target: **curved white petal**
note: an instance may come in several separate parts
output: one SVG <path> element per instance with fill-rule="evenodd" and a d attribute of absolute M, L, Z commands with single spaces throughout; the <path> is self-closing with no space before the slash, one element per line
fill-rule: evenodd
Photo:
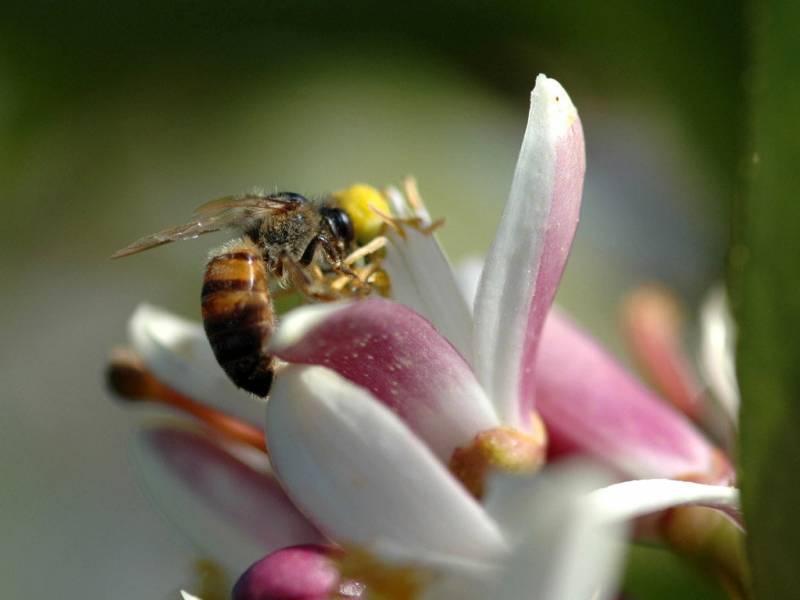
<path fill-rule="evenodd" d="M 504 549 L 504 538 L 488 515 L 398 418 L 364 389 L 356 386 L 329 369 L 292 365 L 280 372 L 267 407 L 266 429 L 272 464 L 284 487 L 295 502 L 326 534 L 339 543 L 356 545 L 389 560 L 410 559 L 422 560 L 427 554 L 480 559 Z"/>
<path fill-rule="evenodd" d="M 140 304 L 129 321 L 129 337 L 135 349 L 154 376 L 162 382 L 192 399 L 220 411 L 260 427 L 263 422 L 264 400 L 237 388 L 229 379 L 216 361 L 204 331 L 200 324 L 179 317 L 163 309 L 147 304 Z"/>
<path fill-rule="evenodd" d="M 380 298 L 370 298 L 356 302 L 303 307 L 286 315 L 273 336 L 271 348 L 275 355 L 288 362 L 323 365 L 370 391 L 373 396 L 397 414 L 431 449 L 445 464 L 449 461 L 455 448 L 469 444 L 478 433 L 497 426 L 499 422 L 492 406 L 463 357 L 423 318 L 403 305 Z"/>
<path fill-rule="evenodd" d="M 540 483 L 531 501 L 536 508 L 531 510 L 526 527 L 526 534 L 508 562 L 505 575 L 500 578 L 490 597 L 508 600 L 527 597 L 552 598 L 567 600 L 603 599 L 615 597 L 624 555 L 626 528 L 622 522 L 608 522 L 606 513 L 587 500 L 586 491 L 564 481 L 572 475 L 560 475 L 545 483 L 545 490 Z"/>
<path fill-rule="evenodd" d="M 449 262 L 435 235 L 422 233 L 412 228 L 405 228 L 405 238 L 391 230 L 387 232 L 388 246 L 382 266 L 388 273 L 391 281 L 391 297 L 428 319 L 465 357 L 472 357 L 472 322 L 470 308 L 463 299 Z M 388 195 L 395 213 L 409 219 L 414 216 L 408 207 L 403 208 L 404 201 L 399 191 L 390 188 Z M 424 220 L 429 221 L 428 215 L 423 215 Z"/>
<path fill-rule="evenodd" d="M 621 521 L 628 520 L 677 506 L 688 505 L 699 505 L 719 508 L 729 513 L 739 511 L 739 492 L 735 487 L 707 485 L 691 482 L 663 479 L 651 479 L 649 480 L 635 480 L 618 483 L 595 491 L 591 494 L 591 501 L 605 511 L 609 519 Z"/>
<path fill-rule="evenodd" d="M 585 167 L 583 135 L 576 109 L 561 84 L 540 74 L 532 92 L 529 118 L 509 196 L 496 237 L 486 259 L 475 305 L 474 366 L 480 380 L 494 402 L 503 421 L 516 426 L 533 406 L 533 366 L 542 326 L 555 294 L 571 245 L 578 219 Z"/>
<path fill-rule="evenodd" d="M 238 460 L 210 437 L 197 431 L 181 427 L 159 426 L 141 429 L 134 438 L 130 455 L 134 470 L 147 495 L 159 511 L 193 542 L 235 572 L 241 572 L 269 552 L 291 545 L 322 542 L 324 538 L 292 504 L 273 477 Z"/>
<path fill-rule="evenodd" d="M 724 288 L 720 287 L 713 290 L 704 302 L 701 313 L 701 326 L 702 332 L 700 362 L 703 374 L 715 396 L 733 423 L 737 423 L 740 398 L 735 366 L 736 327 L 729 310 L 727 298 Z"/>
<path fill-rule="evenodd" d="M 516 600 L 522 598 L 544 598 L 586 600 L 594 598 L 608 598 L 615 592 L 624 549 L 625 524 L 608 520 L 605 510 L 589 501 L 589 495 L 598 484 L 608 482 L 608 475 L 587 465 L 563 464 L 528 478 L 498 476 L 490 479 L 486 505 L 487 509 L 501 526 L 513 544 L 512 552 L 498 560 L 494 570 L 483 573 L 466 571 L 449 573 L 428 590 L 426 598 L 443 600 L 491 598 L 501 600 Z"/>
<path fill-rule="evenodd" d="M 471 256 L 462 260 L 457 263 L 454 270 L 457 283 L 462 294 L 471 312 L 473 311 L 484 264 L 483 258 L 479 256 Z"/>

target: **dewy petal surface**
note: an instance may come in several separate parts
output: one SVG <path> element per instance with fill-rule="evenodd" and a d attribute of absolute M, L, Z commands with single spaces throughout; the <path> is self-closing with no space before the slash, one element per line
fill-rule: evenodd
<path fill-rule="evenodd" d="M 266 553 L 291 545 L 323 542 L 323 537 L 293 505 L 274 478 L 240 461 L 210 437 L 197 431 L 178 427 L 161 426 L 143 429 L 136 434 L 132 449 L 132 460 L 135 471 L 147 494 L 159 510 L 192 541 L 235 572 L 241 572 Z"/>
<path fill-rule="evenodd" d="M 428 554 L 480 560 L 505 549 L 504 537 L 483 509 L 456 481 L 423 443 L 389 410 L 368 393 L 327 368 L 292 365 L 281 371 L 268 404 L 266 427 L 272 464 L 285 488 L 297 506 L 312 518 L 326 534 L 339 543 L 357 546 L 385 559 L 420 558 Z"/>
<path fill-rule="evenodd" d="M 566 92 L 557 81 L 539 74 L 532 94 L 529 118 L 509 196 L 495 240 L 487 256 L 475 305 L 474 364 L 479 379 L 493 400 L 503 421 L 511 425 L 518 425 L 534 404 L 533 365 L 543 322 L 551 304 L 567 258 L 578 221 L 585 166 L 585 157 L 582 127 L 575 108 Z"/>
<path fill-rule="evenodd" d="M 498 426 L 496 414 L 465 360 L 427 321 L 403 305 L 382 299 L 372 298 L 349 304 L 330 304 L 300 308 L 286 315 L 273 337 L 272 349 L 278 357 L 289 362 L 324 365 L 367 390 L 393 411 L 417 434 L 422 438 L 442 461 L 447 462 L 456 447 L 468 444 L 477 433 Z"/>
<path fill-rule="evenodd" d="M 727 483 L 732 476 L 731 467 L 718 450 L 709 443 L 686 418 L 648 390 L 565 316 L 553 309 L 546 323 L 536 368 L 537 409 L 548 428 L 551 452 L 556 455 L 577 453 L 591 456 L 634 478 L 695 478 L 714 483 Z"/>
<path fill-rule="evenodd" d="M 201 325 L 177 316 L 163 309 L 143 303 L 136 310 L 128 323 L 129 337 L 135 349 L 153 375 L 163 383 L 190 398 L 225 413 L 260 427 L 263 422 L 265 401 L 238 388 L 231 382 L 217 362 Z"/>

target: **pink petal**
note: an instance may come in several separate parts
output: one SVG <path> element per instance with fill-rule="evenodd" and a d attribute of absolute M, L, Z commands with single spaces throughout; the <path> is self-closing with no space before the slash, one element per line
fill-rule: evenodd
<path fill-rule="evenodd" d="M 721 453 L 704 438 L 685 417 L 648 390 L 584 333 L 557 311 L 552 311 L 545 326 L 536 369 L 537 407 L 548 429 L 551 453 L 555 455 L 579 453 L 592 456 L 612 466 L 629 478 L 674 478 L 697 479 L 710 483 L 727 483 L 732 477 L 731 466 Z"/>
<path fill-rule="evenodd" d="M 208 436 L 188 429 L 163 426 L 141 430 L 137 435 L 133 449 L 133 462 L 136 473 L 153 503 L 168 519 L 201 548 L 235 571 L 240 572 L 266 553 L 285 546 L 322 541 L 322 536 L 292 504 L 273 477 L 244 463 Z"/>
<path fill-rule="evenodd" d="M 567 258 L 578 221 L 585 166 L 584 140 L 580 120 L 570 98 L 558 82 L 539 74 L 532 94 L 529 118 L 510 193 L 495 240 L 487 257 L 475 305 L 475 368 L 481 382 L 493 400 L 503 421 L 510 425 L 523 424 L 534 404 L 534 360 L 544 319 L 550 307 Z"/>
<path fill-rule="evenodd" d="M 696 422 L 700 421 L 704 409 L 702 400 L 703 391 L 688 355 L 683 345 L 683 316 L 678 300 L 667 291 L 656 286 L 644 286 L 629 294 L 626 300 L 623 313 L 627 338 L 635 357 L 656 388 L 690 419 Z"/>
<path fill-rule="evenodd" d="M 456 447 L 468 444 L 477 433 L 499 425 L 494 410 L 464 359 L 427 321 L 405 306 L 378 298 L 373 298 L 354 303 L 308 307 L 293 311 L 284 318 L 273 338 L 273 350 L 281 359 L 296 363 L 325 365 L 354 383 L 371 391 L 374 396 L 392 410 L 418 435 L 423 439 L 440 459 L 447 462 Z"/>
<path fill-rule="evenodd" d="M 311 544 L 278 550 L 255 563 L 239 578 L 232 592 L 232 600 L 326 600 L 339 590 L 339 573 L 335 563 L 331 557 L 332 549 Z M 346 597 L 359 597 L 350 595 Z"/>

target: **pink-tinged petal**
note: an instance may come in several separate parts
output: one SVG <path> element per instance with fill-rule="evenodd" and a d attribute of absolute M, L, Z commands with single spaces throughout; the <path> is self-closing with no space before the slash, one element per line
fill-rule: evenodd
<path fill-rule="evenodd" d="M 232 591 L 232 600 L 325 600 L 340 591 L 340 575 L 330 548 L 316 545 L 304 545 L 291 547 L 279 550 L 254 563 L 238 580 Z M 357 598 L 361 595 L 351 595 L 343 596 L 338 597 Z"/>
<path fill-rule="evenodd" d="M 133 463 L 137 477 L 155 506 L 194 543 L 236 572 L 241 572 L 265 553 L 290 545 L 322 542 L 322 536 L 292 504 L 274 478 L 236 458 L 221 445 L 208 436 L 189 429 L 163 426 L 141 430 L 136 436 L 132 451 Z"/>
<path fill-rule="evenodd" d="M 505 540 L 495 524 L 477 502 L 462 488 L 430 451 L 396 416 L 368 392 L 326 368 L 291 365 L 280 372 L 267 407 L 266 430 L 273 467 L 287 492 L 299 508 L 336 542 L 361 548 L 384 560 L 422 560 L 426 556 L 450 556 L 475 560 L 485 558 L 505 549 Z"/>
<path fill-rule="evenodd" d="M 637 361 L 655 387 L 682 412 L 693 421 L 699 422 L 704 412 L 702 387 L 684 346 L 683 315 L 678 300 L 665 289 L 655 286 L 643 286 L 629 294 L 624 304 L 623 318 L 626 337 Z"/>
<path fill-rule="evenodd" d="M 547 321 L 536 367 L 537 408 L 548 429 L 551 455 L 574 454 L 588 455 L 614 467 L 627 477 L 640 478 L 664 477 L 701 480 L 710 483 L 728 483 L 732 477 L 731 466 L 721 453 L 702 436 L 686 418 L 647 389 L 574 324 L 554 309 Z"/>
<path fill-rule="evenodd" d="M 534 375 L 532 369 L 544 319 L 550 307 L 566 261 L 578 221 L 585 166 L 584 140 L 580 120 L 570 98 L 558 82 L 539 74 L 532 94 L 529 118 L 509 196 L 495 240 L 486 259 L 475 307 L 474 365 L 480 381 L 493 400 L 502 419 L 510 426 L 522 424 L 534 405 Z"/>
<path fill-rule="evenodd" d="M 427 321 L 403 305 L 382 299 L 373 298 L 353 303 L 320 305 L 301 308 L 286 315 L 274 336 L 271 348 L 280 359 L 295 363 L 325 365 L 354 383 L 371 391 L 374 396 L 392 410 L 418 435 L 424 440 L 442 461 L 447 462 L 456 447 L 468 444 L 477 433 L 499 425 L 494 410 L 464 359 Z"/>
<path fill-rule="evenodd" d="M 179 317 L 163 309 L 143 303 L 136 310 L 130 319 L 128 327 L 131 343 L 149 371 L 160 381 L 188 398 L 239 419 L 260 427 L 263 421 L 264 400 L 237 388 L 230 380 L 216 361 L 204 331 L 200 324 Z"/>
<path fill-rule="evenodd" d="M 703 506 L 720 509 L 741 524 L 742 520 L 739 511 L 739 493 L 736 488 L 727 486 L 706 485 L 692 482 L 663 479 L 625 481 L 594 491 L 591 495 L 591 500 L 599 505 L 607 513 L 610 520 L 629 520 L 679 506 Z"/>

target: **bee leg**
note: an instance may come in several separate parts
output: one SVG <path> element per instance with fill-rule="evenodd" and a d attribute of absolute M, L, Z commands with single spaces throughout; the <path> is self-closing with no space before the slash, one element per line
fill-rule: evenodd
<path fill-rule="evenodd" d="M 305 296 L 310 299 L 318 301 L 332 301 L 340 298 L 341 296 L 330 291 L 326 291 L 315 284 L 301 266 L 297 264 L 294 260 L 285 256 L 281 262 L 283 269 L 290 279 L 293 286 Z"/>
<path fill-rule="evenodd" d="M 384 236 L 378 236 L 365 245 L 355 250 L 342 260 L 343 263 L 348 266 L 353 264 L 360 259 L 374 254 L 386 246 L 387 242 L 387 238 Z"/>

